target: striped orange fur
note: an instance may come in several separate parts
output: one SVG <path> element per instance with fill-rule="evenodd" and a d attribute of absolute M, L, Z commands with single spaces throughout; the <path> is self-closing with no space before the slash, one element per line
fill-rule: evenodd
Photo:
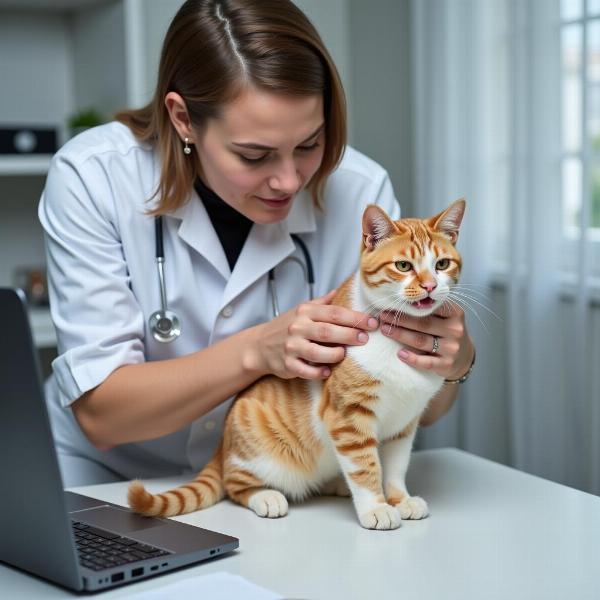
<path fill-rule="evenodd" d="M 392 529 L 398 527 L 402 519 L 420 519 L 429 514 L 425 500 L 409 495 L 405 482 L 412 444 L 422 412 L 443 383 L 440 376 L 411 368 L 396 357 L 399 344 L 376 331 L 365 346 L 348 346 L 345 359 L 333 367 L 331 376 L 323 382 L 265 376 L 240 393 L 228 413 L 219 450 L 191 483 L 158 495 L 149 494 L 138 480 L 131 483 L 128 497 L 131 508 L 144 515 L 172 516 L 208 507 L 226 496 L 261 516 L 280 517 L 288 512 L 288 500 L 301 500 L 312 494 L 330 492 L 352 495 L 360 524 L 371 529 Z M 359 270 L 341 285 L 332 303 L 377 315 L 382 310 L 393 310 L 419 316 L 429 315 L 447 301 L 451 286 L 457 282 L 462 262 L 455 246 L 465 207 L 461 199 L 431 219 L 404 219 L 393 222 L 378 206 L 370 205 L 363 214 L 363 237 Z"/>

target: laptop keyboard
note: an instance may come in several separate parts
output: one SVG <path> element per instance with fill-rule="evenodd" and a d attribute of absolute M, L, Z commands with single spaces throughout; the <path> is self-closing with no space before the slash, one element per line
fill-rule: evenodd
<path fill-rule="evenodd" d="M 73 530 L 80 564 L 95 571 L 101 570 L 171 554 L 170 552 L 110 532 L 81 522 L 72 521 Z"/>

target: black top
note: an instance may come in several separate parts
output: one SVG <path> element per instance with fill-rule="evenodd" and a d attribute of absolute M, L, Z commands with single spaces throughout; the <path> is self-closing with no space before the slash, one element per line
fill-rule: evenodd
<path fill-rule="evenodd" d="M 198 178 L 195 183 L 195 188 L 204 205 L 226 255 L 231 270 L 233 270 L 253 223 L 253 222 L 226 203 L 213 191 L 204 185 Z"/>

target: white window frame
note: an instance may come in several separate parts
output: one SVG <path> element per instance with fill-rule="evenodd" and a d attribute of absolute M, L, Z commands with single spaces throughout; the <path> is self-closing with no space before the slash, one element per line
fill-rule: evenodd
<path fill-rule="evenodd" d="M 591 223 L 592 213 L 592 169 L 595 162 L 600 169 L 600 155 L 592 151 L 588 128 L 589 118 L 589 90 L 590 84 L 588 80 L 589 48 L 588 25 L 593 22 L 600 23 L 600 11 L 590 14 L 590 0 L 581 0 L 582 13 L 578 18 L 562 19 L 562 11 L 560 17 L 561 62 L 563 58 L 562 34 L 565 27 L 581 26 L 582 47 L 581 66 L 579 73 L 579 82 L 581 93 L 580 104 L 580 148 L 576 150 L 566 150 L 564 138 L 561 144 L 561 171 L 566 159 L 573 158 L 579 160 L 581 165 L 580 208 L 580 218 L 577 226 L 563 226 L 565 250 L 565 289 L 571 288 L 575 275 L 579 269 L 587 270 L 586 278 L 591 281 L 593 290 L 600 296 L 600 227 L 592 227 Z M 579 242 L 582 231 L 586 242 L 592 246 L 586 257 L 585 244 Z M 561 137 L 563 134 L 563 96 L 561 87 Z M 565 200 L 561 191 L 561 202 L 564 207 Z M 564 83 L 564 71 L 561 63 L 562 80 Z"/>

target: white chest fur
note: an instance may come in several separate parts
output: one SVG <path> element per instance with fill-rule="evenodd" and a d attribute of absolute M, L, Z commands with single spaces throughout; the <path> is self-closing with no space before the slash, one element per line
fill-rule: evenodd
<path fill-rule="evenodd" d="M 369 342 L 363 346 L 349 346 L 346 354 L 364 370 L 381 383 L 377 391 L 379 399 L 375 407 L 379 429 L 378 428 L 378 439 L 383 440 L 399 432 L 424 410 L 428 402 L 442 386 L 443 378 L 433 373 L 415 369 L 400 360 L 397 354 L 401 347 L 398 342 L 387 337 L 378 330 L 369 334 Z M 361 300 L 359 276 L 355 275 L 352 303 L 355 310 L 366 311 L 365 302 Z"/>

